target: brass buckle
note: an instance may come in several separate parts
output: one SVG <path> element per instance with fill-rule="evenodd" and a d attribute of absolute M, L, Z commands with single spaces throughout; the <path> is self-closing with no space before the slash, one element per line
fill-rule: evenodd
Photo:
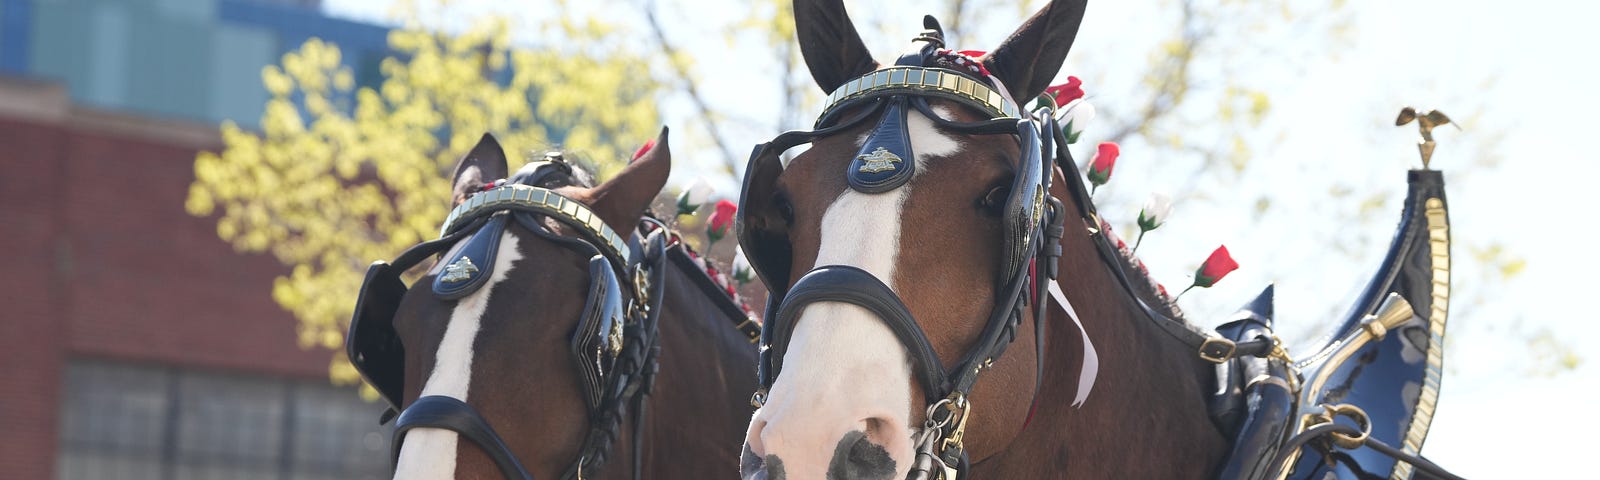
<path fill-rule="evenodd" d="M 742 322 L 735 326 L 735 328 L 746 334 L 752 344 L 757 343 L 760 339 L 763 326 L 753 317 L 747 316 Z M 751 326 L 755 328 L 746 328 Z"/>
<path fill-rule="evenodd" d="M 954 418 L 954 427 L 948 435 L 943 439 L 940 451 L 943 452 L 952 449 L 960 450 L 964 449 L 964 434 L 970 412 L 970 403 L 963 394 L 957 392 L 952 394 L 951 401 L 944 406 Z"/>
<path fill-rule="evenodd" d="M 1220 364 L 1233 357 L 1236 349 L 1236 344 L 1231 340 L 1219 337 L 1208 337 L 1198 349 L 1198 356 L 1202 359 L 1213 363 Z"/>
<path fill-rule="evenodd" d="M 1339 432 L 1330 432 L 1329 434 L 1333 439 L 1333 443 L 1341 448 L 1349 450 L 1361 447 L 1369 437 L 1372 429 L 1370 418 L 1364 410 L 1354 405 L 1346 404 L 1336 404 L 1330 405 L 1324 404 L 1322 413 L 1311 414 L 1305 421 L 1307 428 L 1329 423 L 1334 423 L 1334 417 L 1343 416 L 1352 420 L 1356 423 L 1360 431 L 1359 435 L 1351 435 Z"/>

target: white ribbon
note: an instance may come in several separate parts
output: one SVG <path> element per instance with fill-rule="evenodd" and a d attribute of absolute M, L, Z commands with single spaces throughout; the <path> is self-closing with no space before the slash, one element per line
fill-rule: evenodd
<path fill-rule="evenodd" d="M 1084 347 L 1083 361 L 1078 381 L 1077 394 L 1071 406 L 1079 407 L 1087 398 L 1095 382 L 1098 372 L 1098 357 L 1095 349 L 1078 315 L 1072 305 L 1067 299 L 1057 281 L 1051 280 L 1048 286 L 1049 293 L 1063 308 L 1072 320 L 1080 333 Z"/>

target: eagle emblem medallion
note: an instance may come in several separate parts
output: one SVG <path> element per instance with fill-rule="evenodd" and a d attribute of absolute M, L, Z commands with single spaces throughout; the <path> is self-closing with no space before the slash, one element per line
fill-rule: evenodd
<path fill-rule="evenodd" d="M 877 173 L 895 170 L 898 168 L 895 164 L 904 162 L 901 158 L 882 147 L 878 147 L 870 153 L 859 155 L 858 159 L 863 160 L 864 164 L 857 169 L 861 173 Z"/>
<path fill-rule="evenodd" d="M 474 274 L 479 273 L 479 268 L 474 265 L 468 256 L 463 256 L 446 267 L 440 281 L 447 283 L 455 283 L 470 280 Z"/>

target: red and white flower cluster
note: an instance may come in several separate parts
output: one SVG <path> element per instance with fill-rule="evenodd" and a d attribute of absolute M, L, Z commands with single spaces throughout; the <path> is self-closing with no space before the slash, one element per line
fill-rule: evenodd
<path fill-rule="evenodd" d="M 949 49 L 940 49 L 934 54 L 962 69 L 981 78 L 988 78 L 990 74 L 986 67 L 979 59 L 987 53 L 985 51 L 973 50 L 964 50 L 956 51 Z"/>

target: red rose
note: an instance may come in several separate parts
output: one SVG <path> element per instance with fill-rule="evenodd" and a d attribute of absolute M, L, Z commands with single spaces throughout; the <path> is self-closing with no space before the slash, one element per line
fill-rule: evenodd
<path fill-rule="evenodd" d="M 721 200 L 716 204 L 715 209 L 709 220 L 709 224 L 707 234 L 713 244 L 726 235 L 732 226 L 737 207 L 734 203 L 728 200 Z"/>
<path fill-rule="evenodd" d="M 1097 151 L 1091 160 L 1090 167 L 1087 176 L 1093 186 L 1097 187 L 1108 182 L 1115 164 L 1120 154 L 1120 147 L 1115 142 L 1103 142 L 1098 145 Z"/>
<path fill-rule="evenodd" d="M 631 157 L 630 162 L 637 160 L 652 149 L 655 145 L 655 139 L 650 139 L 638 148 Z"/>
<path fill-rule="evenodd" d="M 1085 93 L 1081 87 L 1082 81 L 1077 77 L 1073 76 L 1069 76 L 1067 83 L 1057 85 L 1049 87 L 1045 90 L 1045 94 L 1050 95 L 1057 109 L 1071 102 L 1084 97 Z"/>
<path fill-rule="evenodd" d="M 1194 286 L 1209 288 L 1225 276 L 1239 267 L 1238 263 L 1233 259 L 1225 246 L 1219 246 L 1209 257 L 1196 272 Z"/>

